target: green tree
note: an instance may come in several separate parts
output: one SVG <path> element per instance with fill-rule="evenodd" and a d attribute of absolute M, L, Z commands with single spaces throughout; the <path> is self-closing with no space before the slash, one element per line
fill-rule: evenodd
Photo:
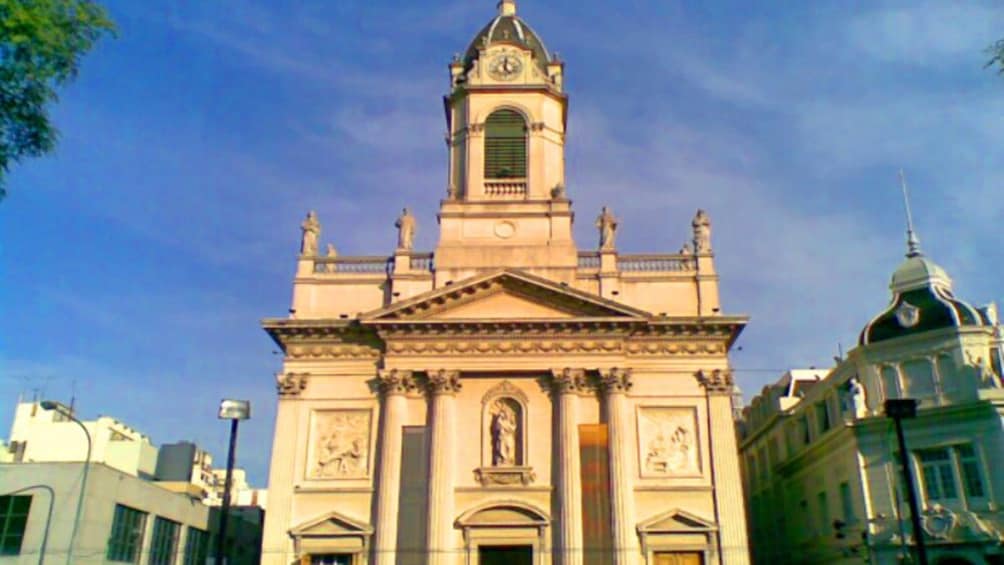
<path fill-rule="evenodd" d="M 57 88 L 75 78 L 81 59 L 103 35 L 114 33 L 114 25 L 102 7 L 88 0 L 0 0 L 0 199 L 5 195 L 5 179 L 11 167 L 25 158 L 44 155 L 55 148 L 58 132 L 50 120 L 48 107 L 58 99 Z"/>
<path fill-rule="evenodd" d="M 986 67 L 998 67 L 998 73 L 1004 75 L 1004 39 L 1000 39 L 986 50 L 991 57 L 991 59 L 987 62 Z"/>

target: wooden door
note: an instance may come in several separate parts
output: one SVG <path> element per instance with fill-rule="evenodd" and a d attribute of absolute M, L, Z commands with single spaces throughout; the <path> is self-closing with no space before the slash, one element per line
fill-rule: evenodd
<path fill-rule="evenodd" d="M 702 553 L 698 552 L 656 552 L 654 555 L 654 565 L 703 565 L 704 562 Z"/>

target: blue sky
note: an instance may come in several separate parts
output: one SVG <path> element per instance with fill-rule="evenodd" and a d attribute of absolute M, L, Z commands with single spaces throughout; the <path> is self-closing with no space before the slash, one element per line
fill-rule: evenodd
<path fill-rule="evenodd" d="M 151 435 L 156 443 L 193 439 L 223 459 L 226 427 L 215 419 L 216 403 L 225 395 L 252 399 L 255 415 L 242 429 L 239 458 L 257 485 L 266 483 L 275 401 L 273 374 L 281 363 L 258 320 L 286 313 L 302 214 L 317 208 L 328 240 L 344 254 L 389 254 L 396 240 L 392 223 L 402 206 L 411 206 L 419 218 L 418 248 L 433 248 L 437 200 L 444 194 L 446 157 L 441 99 L 448 86 L 447 63 L 495 13 L 493 0 L 343 0 L 159 2 L 120 0 L 107 4 L 119 27 L 119 38 L 102 42 L 86 59 L 79 79 L 64 91 L 54 115 L 63 135 L 56 155 L 20 166 L 10 178 L 10 195 L 0 206 L 0 424 L 11 421 L 16 396 L 36 388 L 67 401 L 74 387 L 81 416 L 112 415 Z M 907 169 L 922 247 L 955 277 L 957 294 L 978 304 L 1002 298 L 1001 197 L 1004 190 L 1004 79 L 983 68 L 984 48 L 1004 32 L 1004 8 L 997 0 L 963 1 L 815 2 L 520 0 L 519 12 L 565 61 L 569 95 L 568 188 L 579 216 L 575 234 L 581 249 L 596 246 L 592 219 L 605 203 L 621 217 L 620 249 L 625 252 L 675 252 L 688 236 L 690 218 L 699 206 L 711 213 L 725 310 L 753 317 L 733 357 L 741 386 L 752 394 L 789 367 L 824 366 L 888 300 L 887 279 L 902 258 L 904 236 L 897 170 Z"/>

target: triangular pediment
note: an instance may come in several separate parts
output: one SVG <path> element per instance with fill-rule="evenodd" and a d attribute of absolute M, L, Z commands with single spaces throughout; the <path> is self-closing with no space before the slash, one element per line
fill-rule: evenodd
<path fill-rule="evenodd" d="M 416 296 L 362 316 L 362 322 L 405 321 L 505 320 L 554 320 L 578 318 L 601 318 L 644 319 L 650 317 L 646 312 L 552 281 L 517 271 L 502 271 L 489 275 L 476 277 Z"/>
<path fill-rule="evenodd" d="M 678 509 L 673 509 L 668 512 L 660 514 L 638 525 L 639 532 L 650 533 L 666 533 L 705 532 L 717 529 L 714 523 L 689 512 Z"/>
<path fill-rule="evenodd" d="M 313 519 L 290 530 L 290 534 L 294 537 L 328 537 L 351 536 L 364 536 L 372 533 L 372 528 L 367 524 L 336 512 L 330 512 L 320 517 Z"/>

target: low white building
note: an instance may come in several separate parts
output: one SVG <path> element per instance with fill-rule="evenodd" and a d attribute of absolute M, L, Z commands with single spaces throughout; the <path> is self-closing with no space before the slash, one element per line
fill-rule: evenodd
<path fill-rule="evenodd" d="M 741 449 L 754 560 L 758 564 L 900 563 L 901 554 L 915 552 L 916 533 L 912 531 L 893 423 L 883 412 L 885 399 L 912 398 L 919 401 L 917 418 L 905 421 L 906 446 L 922 512 L 921 525 L 932 565 L 1003 564 L 1004 516 L 1004 475 L 998 471 L 1004 466 L 1004 390 L 1001 379 L 1002 339 L 995 307 L 975 308 L 953 295 L 951 280 L 943 269 L 919 253 L 913 240 L 906 261 L 893 273 L 891 304 L 864 327 L 858 345 L 828 373 L 793 371 L 762 391 L 745 411 Z"/>
<path fill-rule="evenodd" d="M 57 410 L 47 410 L 37 402 L 20 402 L 17 406 L 4 459 L 14 462 L 84 462 L 87 456 L 87 439 L 79 425 Z M 111 417 L 101 416 L 96 419 L 82 422 L 89 434 L 92 442 L 90 461 L 104 464 L 129 474 L 144 478 L 152 478 L 156 470 L 158 451 L 148 437 Z"/>

